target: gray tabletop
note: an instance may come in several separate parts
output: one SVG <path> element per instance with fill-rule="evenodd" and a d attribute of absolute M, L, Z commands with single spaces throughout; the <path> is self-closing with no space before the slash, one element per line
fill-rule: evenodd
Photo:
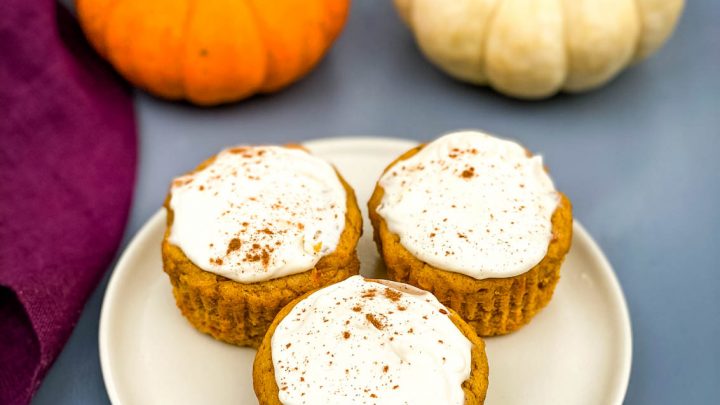
<path fill-rule="evenodd" d="M 514 101 L 486 89 L 469 87 L 450 79 L 425 62 L 387 0 L 355 0 L 344 33 L 321 65 L 310 76 L 279 94 L 210 110 L 161 101 L 139 92 L 136 97 L 140 139 L 140 166 L 134 203 L 123 246 L 161 205 L 169 180 L 225 146 L 238 143 L 276 143 L 352 135 L 372 135 L 425 140 L 452 129 L 479 128 L 516 139 L 544 155 L 559 189 L 572 198 L 575 214 L 600 244 L 617 272 L 630 308 L 634 341 L 632 371 L 626 404 L 688 404 L 715 403 L 720 397 L 720 262 L 720 68 L 720 2 L 713 0 L 690 0 L 674 37 L 651 59 L 630 69 L 604 88 L 581 96 L 560 96 L 541 102 Z M 71 338 L 34 399 L 35 404 L 96 404 L 108 402 L 100 370 L 98 351 L 99 312 L 109 273 L 90 299 Z"/>

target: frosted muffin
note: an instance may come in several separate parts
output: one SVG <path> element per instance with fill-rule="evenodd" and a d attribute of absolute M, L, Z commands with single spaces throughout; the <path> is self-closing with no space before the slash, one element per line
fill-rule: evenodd
<path fill-rule="evenodd" d="M 175 179 L 166 198 L 167 226 L 162 245 L 163 268 L 170 278 L 177 306 L 192 325 L 202 332 L 229 343 L 257 347 L 278 311 L 289 302 L 305 293 L 342 280 L 359 272 L 356 245 L 361 233 L 361 217 L 353 191 L 331 165 L 299 148 L 271 146 L 229 148 L 203 163 L 190 173 Z"/>
<path fill-rule="evenodd" d="M 488 366 L 483 342 L 463 320 L 427 292 L 408 285 L 389 281 L 364 279 L 356 276 L 298 299 L 282 309 L 272 324 L 256 355 L 253 371 L 253 383 L 260 405 L 293 404 L 422 404 L 474 405 L 483 403 L 488 385 Z"/>
<path fill-rule="evenodd" d="M 561 266 L 572 240 L 572 214 L 570 201 L 555 188 L 544 167 L 541 156 L 532 156 L 519 144 L 479 132 L 468 131 L 448 134 L 430 143 L 411 149 L 391 164 L 382 175 L 368 204 L 376 242 L 391 279 L 411 284 L 431 292 L 444 304 L 453 309 L 482 336 L 500 335 L 513 331 L 525 324 L 550 301 L 559 278 Z"/>

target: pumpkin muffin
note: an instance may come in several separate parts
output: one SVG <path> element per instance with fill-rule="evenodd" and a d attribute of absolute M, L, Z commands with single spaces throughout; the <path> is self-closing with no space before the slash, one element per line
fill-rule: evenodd
<path fill-rule="evenodd" d="M 384 280 L 373 280 L 355 276 L 344 281 L 298 298 L 283 308 L 273 322 L 256 355 L 253 370 L 253 385 L 260 405 L 299 404 L 400 403 L 419 405 L 425 404 L 474 405 L 483 404 L 488 386 L 488 365 L 483 341 L 458 315 L 438 302 L 430 293 L 408 285 Z"/>
<path fill-rule="evenodd" d="M 278 311 L 292 300 L 308 292 L 342 280 L 359 272 L 356 245 L 361 234 L 362 222 L 354 192 L 330 164 L 297 147 L 259 146 L 230 148 L 207 160 L 190 173 L 174 179 L 164 205 L 167 211 L 167 226 L 162 245 L 163 269 L 170 278 L 177 306 L 195 328 L 219 340 L 236 345 L 257 347 Z"/>
<path fill-rule="evenodd" d="M 500 335 L 514 331 L 530 321 L 536 313 L 550 301 L 559 278 L 561 265 L 570 247 L 572 236 L 572 212 L 570 203 L 566 196 L 556 190 L 544 167 L 541 156 L 533 156 L 517 143 L 474 131 L 466 131 L 446 135 L 428 144 L 411 149 L 389 165 L 381 177 L 368 204 L 375 240 L 391 279 L 408 283 L 431 292 L 444 304 L 453 309 L 482 336 Z"/>

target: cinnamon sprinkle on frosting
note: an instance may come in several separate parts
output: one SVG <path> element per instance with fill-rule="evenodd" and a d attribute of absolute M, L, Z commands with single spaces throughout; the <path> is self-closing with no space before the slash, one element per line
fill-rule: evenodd
<path fill-rule="evenodd" d="M 470 376 L 471 344 L 449 318 L 439 311 L 445 307 L 431 294 L 407 285 L 384 280 L 367 280 L 358 275 L 317 291 L 296 304 L 279 323 L 271 338 L 271 355 L 277 386 L 288 388 L 278 393 L 282 404 L 324 404 L 375 403 L 426 405 L 442 404 L 463 405 L 465 399 L 462 384 Z M 397 306 L 406 307 L 405 311 L 395 312 Z"/>
<path fill-rule="evenodd" d="M 311 268 L 324 256 L 335 250 L 345 225 L 346 196 L 344 187 L 330 164 L 300 149 L 271 146 L 241 146 L 227 149 L 219 154 L 202 169 L 176 179 L 172 183 L 169 205 L 174 214 L 168 241 L 179 247 L 192 262 L 202 269 L 243 283 L 263 281 L 305 271 Z"/>
<path fill-rule="evenodd" d="M 385 191 L 376 212 L 384 219 L 390 232 L 398 236 L 403 247 L 420 260 L 434 267 L 466 275 L 476 279 L 512 277 L 526 272 L 542 260 L 552 239 L 552 216 L 561 198 L 546 171 L 541 156 L 531 156 L 520 144 L 474 131 L 450 133 L 423 146 L 417 153 L 397 163 L 379 179 L 378 185 Z"/>

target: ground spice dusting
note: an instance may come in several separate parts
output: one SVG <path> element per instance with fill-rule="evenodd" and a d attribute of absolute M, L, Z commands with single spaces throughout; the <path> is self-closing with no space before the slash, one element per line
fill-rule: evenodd
<path fill-rule="evenodd" d="M 265 268 L 269 267 L 270 259 L 270 254 L 274 249 L 269 248 L 263 249 L 255 249 L 256 253 L 247 253 L 244 260 L 248 262 L 255 262 L 260 261 Z"/>
<path fill-rule="evenodd" d="M 394 302 L 398 301 L 401 297 L 402 293 L 396 290 L 388 288 L 386 288 L 384 292 L 385 297 L 389 299 Z"/>
<path fill-rule="evenodd" d="M 467 179 L 468 179 L 474 176 L 474 167 L 470 167 L 470 168 L 463 171 L 461 175 L 462 178 Z"/>
<path fill-rule="evenodd" d="M 226 255 L 228 255 L 234 251 L 238 250 L 241 246 L 241 242 L 239 238 L 233 238 L 228 245 L 226 253 Z"/>
<path fill-rule="evenodd" d="M 373 326 L 379 330 L 381 330 L 385 327 L 384 326 L 373 314 L 366 314 L 366 318 Z"/>
<path fill-rule="evenodd" d="M 341 302 L 345 307 L 360 314 L 350 316 L 351 319 L 356 320 L 360 317 L 365 317 L 368 323 L 383 333 L 373 333 L 365 326 L 365 332 L 355 335 L 349 331 L 351 327 L 347 326 L 349 321 L 334 318 L 333 323 L 340 327 L 333 332 L 334 336 L 327 336 L 337 344 L 345 345 L 352 344 L 346 348 L 349 350 L 357 344 L 364 345 L 363 339 L 368 340 L 375 340 L 380 338 L 379 344 L 385 348 L 392 346 L 394 339 L 393 334 L 401 339 L 406 339 L 415 332 L 413 328 L 408 329 L 412 324 L 408 325 L 395 324 L 394 319 L 390 315 L 396 306 L 399 310 L 406 310 L 401 304 L 408 305 L 406 300 L 413 299 L 413 291 L 405 292 L 377 284 L 375 288 L 369 286 L 359 287 L 359 291 L 355 290 L 352 295 L 333 297 L 328 306 L 332 306 L 332 302 Z M 320 355 L 318 361 L 320 366 L 331 367 L 337 365 L 341 375 L 335 375 L 339 381 L 346 380 L 354 385 L 353 388 L 354 402 L 362 402 L 363 394 L 367 398 L 379 399 L 380 395 L 372 390 L 378 390 L 382 393 L 387 393 L 386 389 L 396 390 L 400 388 L 395 377 L 395 372 L 401 372 L 404 365 L 400 362 L 400 370 L 393 368 L 393 375 L 389 371 L 389 362 L 382 357 L 369 359 L 365 364 L 373 370 L 382 370 L 380 375 L 376 375 L 379 379 L 371 383 L 359 381 L 354 369 L 353 376 L 350 376 L 349 370 L 346 365 L 333 362 L 342 356 L 331 356 L 334 351 L 332 342 L 324 342 L 329 344 L 323 344 L 321 349 L 314 347 L 315 354 L 321 354 L 323 350 L 332 349 L 326 353 L 328 357 Z M 308 386 L 312 385 L 314 392 L 324 380 L 303 379 L 299 372 L 292 375 L 288 375 L 282 380 L 278 379 L 278 385 L 283 388 L 285 381 L 290 381 L 291 390 L 295 392 L 296 399 L 301 397 L 302 388 L 307 386 L 303 384 L 308 381 Z M 363 308 L 369 304 L 357 298 L 359 292 L 364 298 L 377 297 L 377 304 L 384 306 L 383 310 L 365 312 Z M 433 349 L 442 351 L 447 350 L 442 340 L 436 339 L 443 336 L 436 336 L 435 340 L 443 346 L 438 346 L 434 342 Z M 302 341 L 303 345 L 316 345 L 308 331 L 309 339 Z M 424 313 L 430 313 L 441 309 L 435 306 Z M 323 322 L 329 313 L 321 312 Z M 309 356 L 304 360 L 307 366 L 308 360 L 313 361 Z M 418 301 L 427 300 L 427 298 L 421 296 Z M 284 340 L 280 347 L 284 346 L 289 340 Z M 278 370 L 282 369 L 282 365 L 278 365 Z M 370 403 L 374 403 L 379 401 L 366 401 Z M 342 335 L 341 341 L 336 340 Z M 348 342 L 352 338 L 355 342 Z M 345 323 L 346 327 L 339 326 Z M 293 343 L 297 347 L 297 342 Z M 293 359 L 297 361 L 302 359 Z M 428 342 L 432 342 L 432 338 Z M 344 377 L 342 374 L 344 369 Z"/>
<path fill-rule="evenodd" d="M 370 289 L 363 293 L 362 298 L 374 298 L 376 295 L 376 289 Z"/>
<path fill-rule="evenodd" d="M 445 315 L 448 313 L 446 310 L 441 308 L 440 310 L 439 308 L 439 312 Z"/>
<path fill-rule="evenodd" d="M 263 250 L 261 254 L 261 259 L 263 266 L 263 267 L 267 268 L 269 264 L 270 260 L 270 256 L 267 250 Z"/>

